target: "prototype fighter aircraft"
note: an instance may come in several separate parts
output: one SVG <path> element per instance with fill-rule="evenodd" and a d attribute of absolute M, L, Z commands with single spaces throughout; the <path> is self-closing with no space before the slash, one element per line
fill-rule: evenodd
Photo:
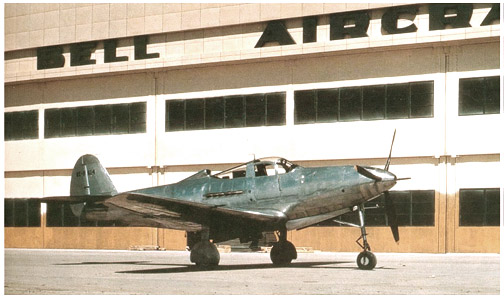
<path fill-rule="evenodd" d="M 374 268 L 377 261 L 367 241 L 364 219 L 364 204 L 386 192 L 396 184 L 397 177 L 389 171 L 391 151 L 384 169 L 356 165 L 324 167 L 303 167 L 279 157 L 256 159 L 221 172 L 215 173 L 205 169 L 177 183 L 119 193 L 115 189 L 107 171 L 93 155 L 83 155 L 76 162 L 71 178 L 70 197 L 42 198 L 46 201 L 70 201 L 72 211 L 77 217 L 83 215 L 86 219 L 115 221 L 132 226 L 146 226 L 184 230 L 193 236 L 198 235 L 200 240 L 191 246 L 190 261 L 199 266 L 217 266 L 221 257 L 214 243 L 237 238 L 244 242 L 258 239 L 265 232 L 277 231 L 279 240 L 271 249 L 270 257 L 274 265 L 285 265 L 297 258 L 296 248 L 287 239 L 287 231 L 305 228 L 355 210 L 359 211 L 360 225 L 348 224 L 361 228 L 361 235 L 357 242 L 363 250 L 357 257 L 358 268 L 369 270 Z M 393 203 L 386 196 L 386 211 L 395 241 L 399 241 L 399 236 Z"/>

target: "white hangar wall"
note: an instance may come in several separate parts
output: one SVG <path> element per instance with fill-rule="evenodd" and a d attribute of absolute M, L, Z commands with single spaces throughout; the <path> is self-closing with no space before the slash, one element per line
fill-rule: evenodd
<path fill-rule="evenodd" d="M 464 78 L 500 76 L 500 25 L 478 26 L 491 9 L 489 5 L 475 4 L 470 28 L 428 31 L 428 6 L 422 5 L 413 23 L 418 27 L 418 32 L 396 35 L 383 35 L 380 19 L 387 8 L 366 6 L 359 9 L 372 9 L 368 37 L 333 41 L 329 39 L 329 13 L 355 10 L 351 8 L 321 6 L 316 43 L 303 43 L 302 16 L 317 15 L 301 13 L 288 16 L 284 22 L 296 45 L 254 48 L 270 18 L 208 26 L 202 24 L 176 29 L 149 32 L 148 52 L 161 54 L 158 59 L 135 61 L 133 36 L 142 33 L 89 37 L 88 41 L 97 41 L 97 47 L 91 56 L 97 63 L 91 66 L 68 66 L 71 56 L 69 43 L 82 41 L 72 40 L 38 44 L 36 40 L 23 43 L 23 28 L 11 27 L 25 16 L 33 17 L 37 12 L 24 13 L 21 7 L 6 9 L 7 48 L 5 66 L 5 112 L 37 110 L 39 134 L 37 139 L 5 141 L 5 197 L 34 197 L 69 195 L 71 169 L 79 156 L 88 153 L 96 155 L 109 171 L 119 192 L 175 182 L 201 169 L 222 170 L 255 157 L 282 156 L 306 166 L 358 164 L 382 167 L 388 154 L 393 131 L 397 129 L 391 169 L 399 177 L 413 177 L 408 181 L 400 181 L 393 191 L 435 190 L 435 226 L 402 228 L 403 239 L 400 246 L 393 245 L 387 228 L 371 228 L 373 235 L 384 238 L 372 242 L 378 251 L 419 252 L 499 252 L 499 227 L 462 227 L 459 223 L 459 191 L 463 189 L 500 187 L 500 142 L 495 129 L 501 125 L 501 114 L 459 116 L 459 80 Z M 425 118 L 304 124 L 295 124 L 294 91 L 406 83 L 419 81 L 434 81 L 434 117 Z M 176 100 L 276 92 L 285 93 L 285 125 L 273 126 L 165 132 L 166 102 Z M 138 102 L 146 102 L 146 133 L 55 138 L 44 138 L 44 113 L 48 109 Z M 291 237 L 298 246 L 313 246 L 322 250 L 341 251 L 359 250 L 338 240 L 352 241 L 357 234 L 352 229 L 320 227 L 291 233 Z M 66 66 L 47 70 L 37 70 L 37 46 L 62 45 Z M 118 38 L 117 56 L 129 56 L 129 61 L 104 64 L 104 38 Z M 67 231 L 51 232 L 52 239 L 43 247 L 70 247 L 57 239 Z M 169 243 L 171 233 L 147 231 L 148 239 Z M 86 247 L 114 247 L 83 242 Z M 20 229 L 8 228 L 11 237 Z M 60 6 L 58 11 L 78 10 Z M 200 7 L 201 16 L 209 9 Z M 180 13 L 199 11 L 193 8 Z M 265 9 L 262 4 L 255 9 Z M 72 232 L 85 229 L 73 228 Z"/>

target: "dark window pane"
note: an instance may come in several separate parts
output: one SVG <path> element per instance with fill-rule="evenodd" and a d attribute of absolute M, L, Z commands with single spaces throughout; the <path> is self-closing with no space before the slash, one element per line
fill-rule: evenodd
<path fill-rule="evenodd" d="M 5 128 L 4 135 L 5 140 L 15 140 L 30 139 L 34 139 L 38 138 L 38 111 L 34 110 L 34 111 L 11 112 L 3 114 L 5 118 L 4 120 Z"/>
<path fill-rule="evenodd" d="M 23 199 L 17 199 L 15 200 L 5 200 L 4 208 L 5 220 L 5 227 L 38 227 L 41 225 L 40 220 L 40 202 Z"/>
<path fill-rule="evenodd" d="M 14 120 L 15 118 L 14 113 L 5 113 L 4 116 L 4 137 L 6 141 L 10 140 L 14 140 L 15 138 L 14 132 L 15 132 Z"/>
<path fill-rule="evenodd" d="M 285 114 L 286 116 L 285 107 L 285 93 L 276 93 L 272 94 L 266 94 L 267 103 L 267 107 L 266 116 L 267 114 L 266 125 L 268 126 L 272 126 L 285 125 Z"/>
<path fill-rule="evenodd" d="M 386 100 L 386 115 L 387 119 L 408 118 L 409 116 L 409 84 L 396 84 L 392 85 L 387 85 Z"/>
<path fill-rule="evenodd" d="M 389 193 L 388 197 L 390 197 L 394 203 L 397 217 L 398 225 L 401 226 L 410 226 L 411 224 L 410 220 L 411 212 L 411 196 L 410 192 L 404 192 L 393 192 Z"/>
<path fill-rule="evenodd" d="M 500 114 L 500 79 L 498 76 L 492 77 L 486 78 L 486 98 L 484 110 L 486 114 Z"/>
<path fill-rule="evenodd" d="M 295 123 L 298 124 L 314 123 L 316 120 L 315 99 L 316 91 L 310 90 L 306 91 L 295 91 L 294 95 L 295 103 Z"/>
<path fill-rule="evenodd" d="M 459 90 L 459 115 L 464 115 L 483 114 L 484 110 L 484 79 L 480 78 L 472 79 L 460 79 Z"/>
<path fill-rule="evenodd" d="M 184 130 L 184 101 L 179 100 L 177 101 L 167 101 L 166 104 L 166 131 L 177 131 Z"/>
<path fill-rule="evenodd" d="M 93 107 L 78 107 L 77 110 L 77 135 L 82 136 L 89 135 L 93 135 L 95 121 L 94 120 L 94 111 Z"/>
<path fill-rule="evenodd" d="M 245 97 L 246 105 L 246 127 L 264 126 L 266 122 L 266 107 L 265 102 L 264 95 L 249 95 Z"/>
<path fill-rule="evenodd" d="M 132 103 L 129 105 L 130 113 L 130 133 L 145 133 L 146 131 L 146 102 L 140 102 L 136 103 Z"/>
<path fill-rule="evenodd" d="M 414 226 L 433 226 L 434 224 L 434 214 L 413 214 L 412 216 L 411 225 Z"/>
<path fill-rule="evenodd" d="M 95 134 L 98 135 L 106 135 L 111 134 L 112 116 L 112 109 L 110 105 L 99 105 L 101 106 L 96 106 L 94 107 L 95 117 Z"/>
<path fill-rule="evenodd" d="M 500 189 L 487 189 L 486 192 L 486 225 L 491 226 L 499 226 L 500 224 Z"/>
<path fill-rule="evenodd" d="M 189 100 L 186 100 L 186 130 L 197 130 L 204 129 L 204 99 L 193 99 Z"/>
<path fill-rule="evenodd" d="M 224 102 L 223 98 L 212 98 L 206 99 L 205 108 L 205 129 L 215 129 L 224 127 Z"/>
<path fill-rule="evenodd" d="M 384 119 L 385 115 L 385 86 L 370 86 L 368 87 L 363 87 L 363 103 L 362 120 L 379 120 Z"/>
<path fill-rule="evenodd" d="M 411 117 L 433 117 L 433 82 L 432 81 L 428 82 L 410 83 L 411 95 Z"/>
<path fill-rule="evenodd" d="M 381 196 L 365 204 L 365 207 L 372 208 L 365 211 L 365 221 L 366 225 L 371 226 L 386 226 L 387 224 L 385 209 L 384 195 Z"/>
<path fill-rule="evenodd" d="M 67 137 L 72 136 L 76 136 L 77 120 L 77 109 L 75 108 L 66 108 L 60 110 L 61 114 L 61 136 Z"/>
<path fill-rule="evenodd" d="M 36 201 L 29 201 L 28 204 L 28 226 L 33 227 L 37 227 L 41 225 L 41 206 L 40 202 Z"/>
<path fill-rule="evenodd" d="M 59 203 L 47 203 L 47 207 L 46 224 L 49 227 L 59 227 L 63 226 L 63 215 L 62 208 L 63 204 Z"/>
<path fill-rule="evenodd" d="M 15 202 L 14 209 L 14 226 L 17 227 L 24 227 L 28 225 L 27 210 L 28 210 L 26 201 L 21 201 L 19 200 Z"/>
<path fill-rule="evenodd" d="M 244 119 L 245 121 L 244 106 L 244 101 L 242 96 L 237 96 L 233 97 L 225 97 L 225 128 L 234 128 L 243 127 L 245 124 Z"/>
<path fill-rule="evenodd" d="M 26 111 L 21 113 L 23 117 L 22 120 L 22 138 L 25 139 L 34 139 L 38 138 L 38 111 Z"/>
<path fill-rule="evenodd" d="M 113 122 L 112 131 L 114 133 L 122 134 L 130 132 L 129 131 L 129 124 L 130 120 L 129 111 L 129 105 L 127 104 L 118 104 L 112 106 L 112 118 Z"/>
<path fill-rule="evenodd" d="M 340 88 L 340 94 L 339 121 L 350 121 L 361 120 L 361 112 L 362 108 L 361 97 L 361 88 L 357 87 L 353 87 L 349 88 Z"/>
<path fill-rule="evenodd" d="M 339 92 L 338 89 L 328 89 L 326 90 L 321 90 L 317 91 L 317 122 L 324 122 L 337 121 L 338 119 Z"/>
<path fill-rule="evenodd" d="M 480 226 L 484 225 L 485 204 L 484 195 L 484 190 L 460 190 L 459 195 L 459 226 Z"/>
<path fill-rule="evenodd" d="M 64 204 L 62 209 L 63 211 L 63 226 L 66 227 L 75 227 L 80 225 L 80 222 L 79 217 L 75 216 L 71 210 L 70 205 L 68 204 Z"/>
<path fill-rule="evenodd" d="M 47 109 L 49 110 L 45 110 L 45 117 L 44 115 L 45 120 L 44 133 L 45 138 L 58 137 L 60 136 L 60 110 L 58 109 Z"/>
<path fill-rule="evenodd" d="M 4 203 L 4 216 L 5 216 L 4 221 L 5 223 L 4 222 L 5 227 L 13 227 L 14 225 L 14 201 L 16 200 L 5 200 Z"/>
<path fill-rule="evenodd" d="M 434 226 L 435 199 L 435 191 L 411 191 L 412 211 L 412 226 Z"/>
<path fill-rule="evenodd" d="M 344 222 L 346 222 L 354 224 L 359 224 L 359 218 L 358 213 L 354 212 L 350 212 L 340 216 L 340 220 Z"/>

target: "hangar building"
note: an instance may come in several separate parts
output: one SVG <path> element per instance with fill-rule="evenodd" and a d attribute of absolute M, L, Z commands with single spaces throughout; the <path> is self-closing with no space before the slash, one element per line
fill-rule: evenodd
<path fill-rule="evenodd" d="M 397 132 L 390 170 L 399 177 L 411 177 L 392 188 L 400 221 L 401 243 L 395 244 L 381 209 L 368 210 L 369 240 L 373 251 L 446 253 L 451 252 L 500 252 L 500 133 L 501 124 L 500 83 L 500 4 L 367 4 L 363 3 L 177 4 L 29 4 L 5 4 L 5 198 L 68 196 L 72 169 L 79 155 L 95 154 L 110 173 L 118 192 L 176 182 L 201 169 L 222 170 L 257 157 L 280 156 L 306 166 L 357 164 L 384 167 L 395 128 Z M 66 205 L 19 200 L 5 201 L 5 247 L 126 249 L 132 245 L 156 245 L 169 249 L 185 249 L 185 232 L 152 228 L 121 227 L 108 223 L 89 223 L 72 216 Z M 360 251 L 355 242 L 360 230 L 329 222 L 288 234 L 295 246 L 308 246 L 325 251 Z"/>

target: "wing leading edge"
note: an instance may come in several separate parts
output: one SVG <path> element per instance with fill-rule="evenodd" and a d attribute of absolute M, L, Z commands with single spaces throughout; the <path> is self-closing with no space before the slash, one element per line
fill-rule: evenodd
<path fill-rule="evenodd" d="M 285 222 L 287 217 L 282 212 L 271 209 L 255 209 L 235 207 L 228 207 L 224 205 L 210 205 L 198 202 L 163 197 L 161 196 L 141 193 L 127 192 L 109 198 L 104 202 L 107 206 L 124 210 L 140 215 L 144 218 L 150 218 L 163 225 L 168 228 L 190 231 L 197 231 L 201 229 L 201 225 L 206 226 L 216 222 L 223 222 L 233 224 L 259 224 L 265 227 L 270 227 Z"/>

